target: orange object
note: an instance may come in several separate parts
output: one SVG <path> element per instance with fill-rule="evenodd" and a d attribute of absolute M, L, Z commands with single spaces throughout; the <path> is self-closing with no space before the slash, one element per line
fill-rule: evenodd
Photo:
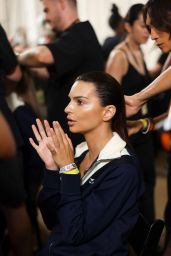
<path fill-rule="evenodd" d="M 171 132 L 163 132 L 160 134 L 160 138 L 162 146 L 166 151 L 171 151 Z"/>

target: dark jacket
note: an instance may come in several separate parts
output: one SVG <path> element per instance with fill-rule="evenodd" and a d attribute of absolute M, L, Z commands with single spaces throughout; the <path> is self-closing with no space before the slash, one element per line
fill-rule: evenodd
<path fill-rule="evenodd" d="M 80 179 L 80 175 L 67 175 L 65 174 L 59 175 L 60 172 L 46 171 L 44 179 L 43 188 L 40 195 L 40 206 L 43 218 L 47 226 L 52 232 L 48 241 L 48 245 L 40 255 L 73 256 L 111 256 L 115 255 L 120 256 L 124 256 L 128 255 L 128 237 L 137 220 L 139 211 L 137 202 L 143 191 L 142 180 L 138 171 L 133 157 L 128 154 L 125 154 L 118 158 L 111 160 L 99 169 L 93 174 L 81 185 Z M 84 152 L 77 160 L 78 166 L 84 156 Z M 92 169 L 97 165 L 98 160 L 96 160 Z"/>

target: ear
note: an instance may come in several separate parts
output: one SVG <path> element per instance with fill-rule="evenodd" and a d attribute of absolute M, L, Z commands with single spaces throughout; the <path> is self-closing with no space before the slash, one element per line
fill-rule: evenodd
<path fill-rule="evenodd" d="M 132 29 L 131 25 L 127 22 L 125 22 L 125 26 L 124 24 L 125 28 L 125 29 L 129 34 L 132 30 Z"/>
<path fill-rule="evenodd" d="M 113 105 L 109 105 L 105 107 L 103 114 L 103 121 L 106 121 L 104 122 L 109 121 L 114 117 L 114 116 L 116 112 L 116 107 Z"/>

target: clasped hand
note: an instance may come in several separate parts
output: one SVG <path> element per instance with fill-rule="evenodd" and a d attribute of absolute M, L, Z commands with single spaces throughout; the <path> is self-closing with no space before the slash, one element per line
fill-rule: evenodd
<path fill-rule="evenodd" d="M 42 123 L 39 119 L 36 119 L 37 127 L 36 125 L 32 125 L 32 129 L 38 144 L 36 144 L 32 138 L 29 138 L 29 140 L 34 149 L 36 150 L 40 157 L 44 162 L 47 169 L 52 170 L 56 170 L 66 165 L 74 162 L 74 151 L 71 140 L 69 138 L 67 134 L 65 134 L 59 123 L 55 121 L 53 123 L 53 127 L 50 127 L 50 126 L 47 120 L 44 121 L 44 127 Z"/>

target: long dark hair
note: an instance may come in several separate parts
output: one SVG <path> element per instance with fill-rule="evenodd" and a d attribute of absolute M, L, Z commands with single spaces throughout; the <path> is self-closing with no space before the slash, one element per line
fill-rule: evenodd
<path fill-rule="evenodd" d="M 137 19 L 138 19 L 140 14 L 143 13 L 143 9 L 144 5 L 142 4 L 135 4 L 131 6 L 128 11 L 126 15 L 124 20 L 132 26 Z"/>
<path fill-rule="evenodd" d="M 170 35 L 171 37 L 171 1 L 169 0 L 150 0 L 145 4 L 143 13 L 144 21 L 146 24 L 147 16 L 148 15 L 149 15 L 151 23 L 152 26 L 161 31 L 168 32 Z"/>
<path fill-rule="evenodd" d="M 110 75 L 106 73 L 98 71 L 94 71 L 94 72 L 85 73 L 79 76 L 76 80 L 77 81 L 81 81 L 93 83 L 95 87 L 98 96 L 100 100 L 101 105 L 103 106 L 114 105 L 116 108 L 116 113 L 113 118 L 112 121 L 112 130 L 118 133 L 122 139 L 126 141 L 128 144 L 128 135 L 126 125 L 125 105 L 123 92 L 122 88 L 116 79 L 115 79 Z"/>

